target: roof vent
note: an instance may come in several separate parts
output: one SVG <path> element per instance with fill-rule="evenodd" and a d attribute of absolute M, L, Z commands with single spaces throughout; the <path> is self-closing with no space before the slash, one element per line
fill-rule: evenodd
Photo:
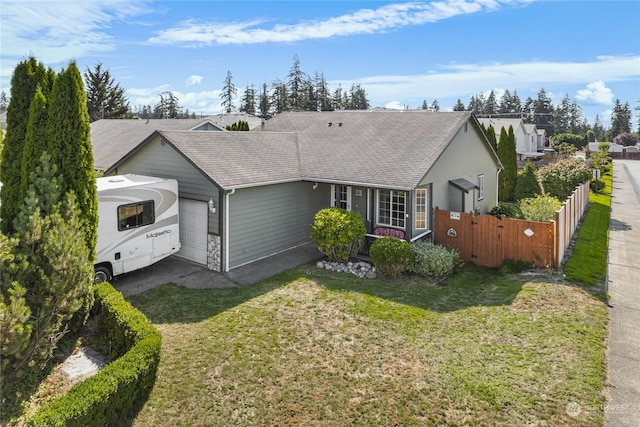
<path fill-rule="evenodd" d="M 328 127 L 331 127 L 332 126 L 332 122 L 328 122 Z"/>
<path fill-rule="evenodd" d="M 344 124 L 342 122 L 338 122 L 338 126 L 340 127 Z"/>
<path fill-rule="evenodd" d="M 109 179 L 108 181 L 112 183 L 123 182 L 125 181 L 124 177 L 120 176 L 116 176 L 114 177 Z"/>

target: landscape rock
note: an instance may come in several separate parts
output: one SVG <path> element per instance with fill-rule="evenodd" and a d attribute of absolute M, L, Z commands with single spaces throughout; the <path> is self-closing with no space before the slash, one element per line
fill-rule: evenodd
<path fill-rule="evenodd" d="M 349 273 L 361 278 L 374 279 L 378 276 L 374 267 L 369 263 L 363 261 L 342 263 L 332 262 L 325 260 L 316 262 L 316 267 L 319 269 L 324 269 L 337 272 Z"/>

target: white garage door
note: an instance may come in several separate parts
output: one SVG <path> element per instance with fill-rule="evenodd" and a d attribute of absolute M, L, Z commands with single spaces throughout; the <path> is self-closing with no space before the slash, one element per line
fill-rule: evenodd
<path fill-rule="evenodd" d="M 179 203 L 179 218 L 181 250 L 175 254 L 182 258 L 201 264 L 207 265 L 207 235 L 208 207 L 206 202 L 180 198 Z"/>

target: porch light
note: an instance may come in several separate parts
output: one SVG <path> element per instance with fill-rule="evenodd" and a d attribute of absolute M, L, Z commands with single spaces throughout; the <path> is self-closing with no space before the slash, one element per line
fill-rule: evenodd
<path fill-rule="evenodd" d="M 217 213 L 216 212 L 216 209 L 215 204 L 212 198 L 211 198 L 208 203 L 209 212 L 213 214 Z"/>

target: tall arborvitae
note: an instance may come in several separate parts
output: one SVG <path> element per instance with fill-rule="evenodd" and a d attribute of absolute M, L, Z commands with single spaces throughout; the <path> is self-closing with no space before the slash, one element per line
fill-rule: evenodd
<path fill-rule="evenodd" d="M 82 77 L 74 61 L 72 61 L 67 68 L 62 70 L 55 81 L 49 101 L 49 118 L 47 127 L 48 143 L 47 151 L 52 157 L 52 163 L 57 166 L 64 179 L 62 181 L 62 194 L 73 192 L 76 196 L 85 235 L 85 239 L 89 252 L 91 261 L 95 260 L 95 247 L 97 239 L 97 192 L 92 148 L 90 138 L 90 128 L 86 97 Z"/>
<path fill-rule="evenodd" d="M 517 157 L 514 130 L 510 125 L 508 133 L 503 126 L 501 133 L 497 151 L 498 156 L 503 165 L 503 170 L 500 170 L 498 184 L 498 197 L 500 201 L 512 201 L 515 187 L 517 180 Z"/>
<path fill-rule="evenodd" d="M 7 108 L 7 128 L 0 163 L 0 180 L 3 184 L 0 194 L 1 203 L 0 208 L 0 229 L 7 235 L 13 233 L 13 221 L 22 203 L 20 196 L 22 158 L 27 130 L 30 106 L 37 88 L 41 87 L 44 93 L 50 88 L 52 83 L 52 72 L 47 71 L 42 63 L 38 63 L 34 56 L 16 65 L 11 81 L 11 95 L 9 104 Z"/>
<path fill-rule="evenodd" d="M 494 127 L 491 125 L 485 130 L 486 135 L 494 150 L 495 151 L 497 152 L 497 146 L 498 146 Z"/>
<path fill-rule="evenodd" d="M 20 196 L 20 200 L 24 200 L 29 184 L 29 175 L 40 162 L 40 157 L 45 150 L 48 139 L 47 130 L 48 113 L 47 108 L 47 101 L 42 89 L 38 87 L 34 96 L 30 107 L 21 167 Z"/>

